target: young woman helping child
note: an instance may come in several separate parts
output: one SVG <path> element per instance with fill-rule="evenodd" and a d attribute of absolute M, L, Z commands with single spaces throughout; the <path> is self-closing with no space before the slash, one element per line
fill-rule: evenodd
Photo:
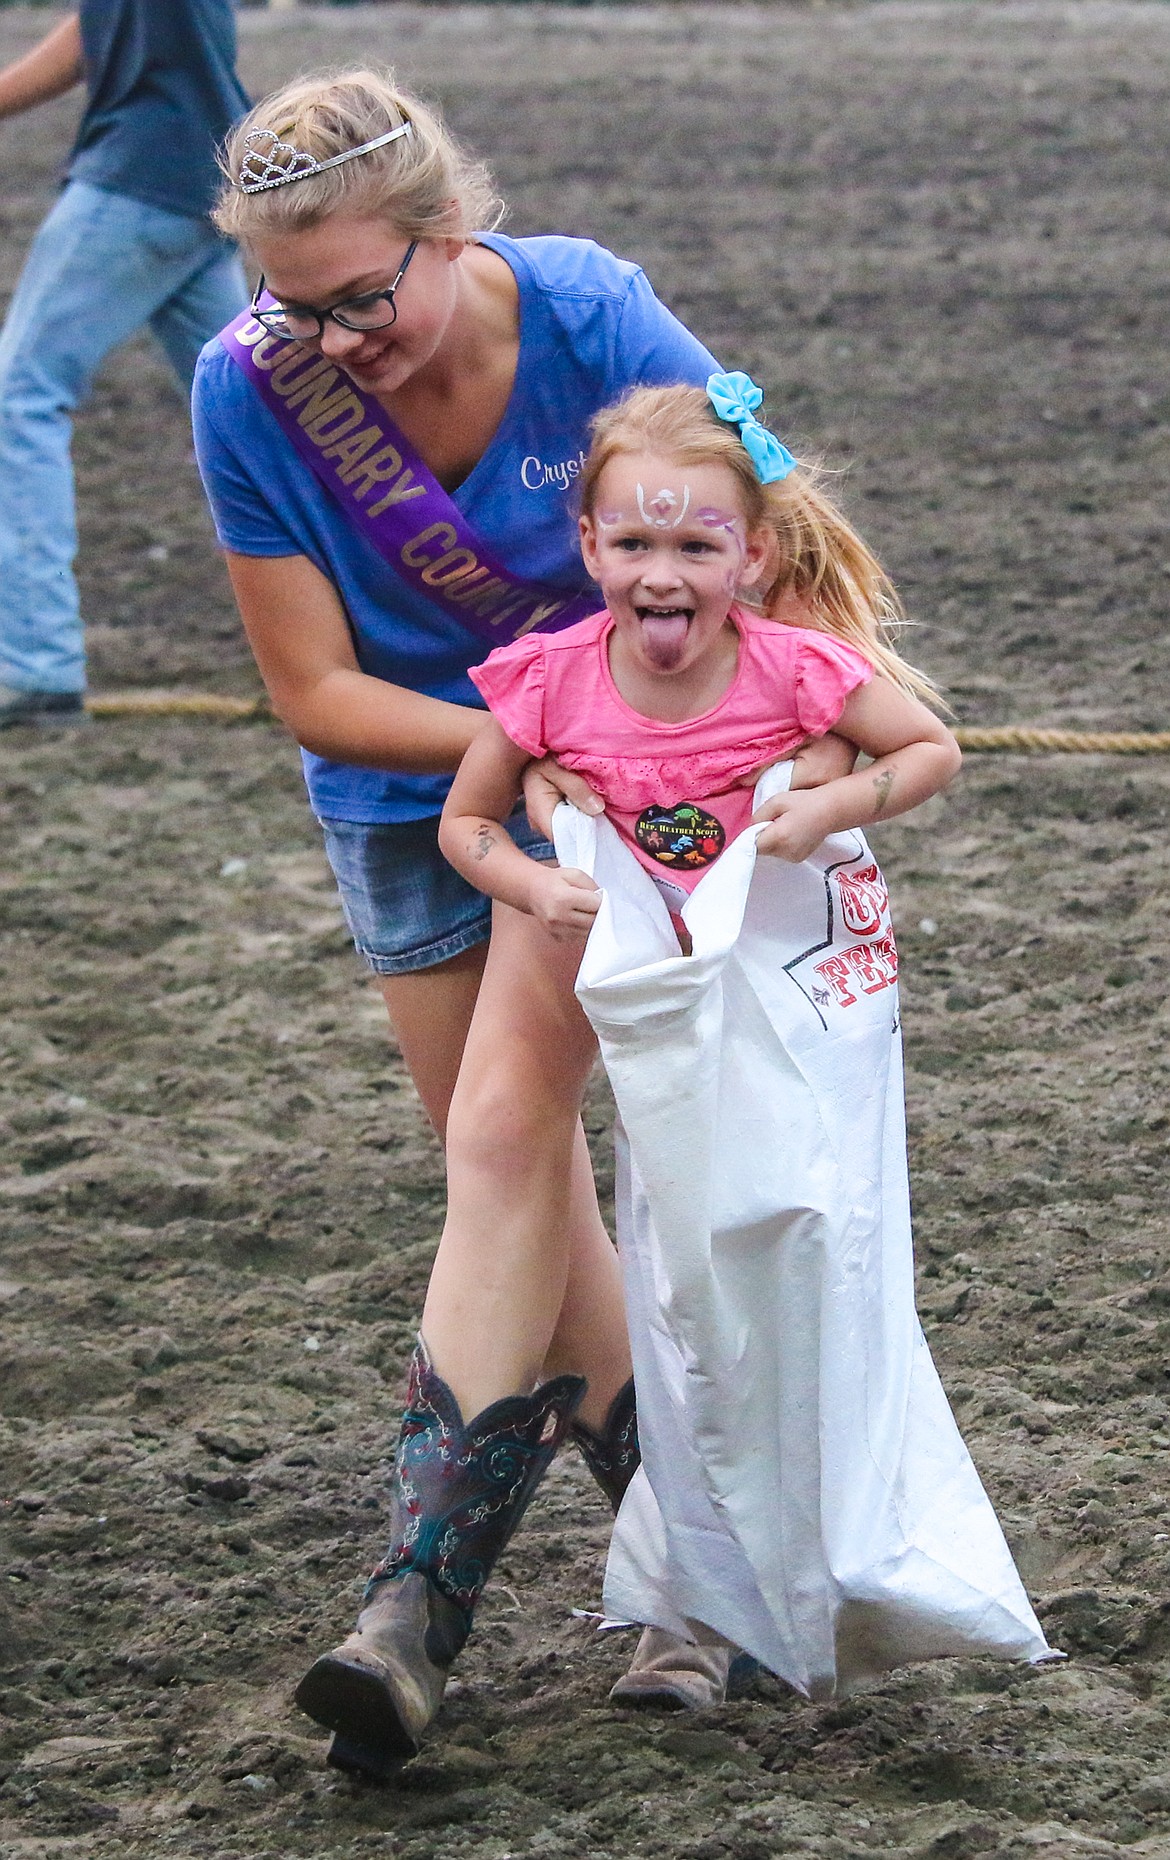
<path fill-rule="evenodd" d="M 898 602 L 879 564 L 805 470 L 755 418 L 761 392 L 741 373 L 697 387 L 641 388 L 598 417 L 581 481 L 581 547 L 606 609 L 553 635 L 524 636 L 471 671 L 494 717 L 466 752 L 443 813 L 439 844 L 456 869 L 494 899 L 537 918 L 566 949 L 554 1032 L 574 1024 L 571 988 L 599 1039 L 620 1116 L 618 1216 L 643 1456 L 620 1511 L 605 1586 L 609 1611 L 649 1625 L 617 1698 L 703 1703 L 703 1651 L 717 1674 L 738 1645 L 809 1696 L 828 1697 L 907 1659 L 981 1650 L 1038 1660 L 1049 1653 L 948 1407 L 914 1313 L 894 946 L 884 883 L 858 828 L 908 811 L 947 785 L 961 760 L 954 739 L 923 701 L 931 688 L 889 644 Z M 601 822 L 558 809 L 556 867 L 525 860 L 503 830 L 527 762 L 548 754 L 585 777 L 607 805 Z M 545 983 L 517 970 L 508 988 L 481 995 L 459 1089 L 475 1096 L 475 1055 L 507 1048 L 522 998 Z M 801 747 L 834 731 L 873 759 L 863 770 L 799 789 Z M 475 1169 L 457 1152 L 461 1198 L 475 1198 Z M 736 600 L 745 585 L 764 592 L 759 613 Z M 680 1677 L 679 1636 L 698 1644 Z M 796 758 L 789 785 L 773 766 Z"/>
<path fill-rule="evenodd" d="M 477 1052 L 450 1126 L 450 1208 L 431 1283 L 390 1495 L 391 1542 L 350 1635 L 316 1659 L 296 1689 L 299 1706 L 334 1734 L 330 1763 L 380 1778 L 408 1759 L 437 1710 L 484 1581 L 563 1439 L 573 1439 L 615 1511 L 639 1459 L 620 1269 L 598 1210 L 585 1141 L 574 1110 L 597 1049 L 558 964 L 572 959 L 529 914 L 492 909 L 439 854 L 436 826 L 449 779 L 484 718 L 466 670 L 499 643 L 591 612 L 567 501 L 594 414 L 634 384 L 706 381 L 715 359 L 657 298 L 641 269 L 583 238 L 504 236 L 491 175 L 455 143 L 437 116 L 386 72 L 360 69 L 300 78 L 264 99 L 228 138 L 216 226 L 244 247 L 261 277 L 252 304 L 201 355 L 192 398 L 197 451 L 242 618 L 276 710 L 303 748 L 306 780 L 357 948 L 383 995 L 403 1062 L 442 1140 L 476 998 L 515 993 L 517 974 L 528 977 L 524 1014 L 511 1013 L 507 1049 Z M 510 828 L 535 860 L 547 857 L 553 796 L 600 807 L 581 777 L 548 763 L 525 771 L 531 825 L 518 813 Z M 825 742 L 821 774 L 840 768 L 845 750 Z"/>

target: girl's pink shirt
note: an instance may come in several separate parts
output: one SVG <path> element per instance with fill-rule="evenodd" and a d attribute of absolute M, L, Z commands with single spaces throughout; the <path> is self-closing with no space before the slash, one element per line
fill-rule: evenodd
<path fill-rule="evenodd" d="M 752 789 L 737 784 L 764 766 L 789 757 L 800 745 L 833 729 L 849 694 L 872 676 L 872 665 L 855 650 L 823 632 L 788 626 L 733 605 L 730 616 L 740 635 L 737 670 L 719 702 L 700 716 L 669 724 L 636 713 L 619 694 L 609 668 L 608 639 L 614 621 L 606 610 L 558 633 L 529 635 L 495 651 L 469 674 L 508 737 L 534 758 L 550 755 L 585 776 L 605 800 L 607 812 L 642 864 L 670 891 L 689 892 L 723 849 L 751 820 Z"/>

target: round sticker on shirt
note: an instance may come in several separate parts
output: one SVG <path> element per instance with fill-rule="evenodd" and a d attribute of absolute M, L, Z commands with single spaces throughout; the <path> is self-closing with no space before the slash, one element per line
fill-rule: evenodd
<path fill-rule="evenodd" d="M 635 823 L 635 839 L 640 849 L 656 862 L 671 868 L 697 869 L 713 863 L 724 849 L 725 835 L 723 826 L 713 814 L 693 803 L 683 802 L 672 808 L 653 806 L 645 808 Z"/>

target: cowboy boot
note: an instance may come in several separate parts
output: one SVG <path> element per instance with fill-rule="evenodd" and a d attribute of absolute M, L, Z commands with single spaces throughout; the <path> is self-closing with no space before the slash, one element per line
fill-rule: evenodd
<path fill-rule="evenodd" d="M 450 1387 L 434 1372 L 421 1337 L 412 1360 L 407 1403 L 391 1487 L 392 1536 L 389 1552 L 371 1575 L 355 1630 L 340 1646 L 318 1659 L 296 1688 L 295 1701 L 307 1714 L 335 1733 L 328 1760 L 333 1766 L 384 1779 L 417 1753 L 422 1734 L 438 1711 L 451 1665 L 468 1638 L 478 1596 L 561 1442 L 586 1386 L 583 1378 L 560 1375 L 529 1395 L 502 1398 L 466 1424 Z"/>
<path fill-rule="evenodd" d="M 720 1705 L 725 1701 L 730 1676 L 746 1677 L 756 1663 L 705 1628 L 699 1628 L 694 1642 L 655 1627 L 644 1628 L 629 1671 L 612 1687 L 609 1698 L 624 1704 L 695 1710 Z M 600 1433 L 578 1419 L 572 1422 L 569 1430 L 590 1470 L 616 1513 L 640 1462 L 634 1381 L 630 1379 L 615 1396 Z"/>
<path fill-rule="evenodd" d="M 629 1484 L 640 1463 L 634 1380 L 630 1378 L 614 1397 L 600 1433 L 577 1418 L 572 1421 L 568 1432 L 579 1448 L 587 1466 L 616 1514 Z"/>
<path fill-rule="evenodd" d="M 724 1704 L 733 1665 L 746 1672 L 756 1664 L 716 1633 L 696 1622 L 693 1642 L 654 1626 L 644 1627 L 628 1672 L 610 1689 L 610 1699 L 623 1704 L 670 1710 L 700 1710 Z"/>

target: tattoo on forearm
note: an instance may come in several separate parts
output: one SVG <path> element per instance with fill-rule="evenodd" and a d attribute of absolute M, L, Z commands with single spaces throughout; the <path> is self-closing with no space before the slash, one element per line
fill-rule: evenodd
<path fill-rule="evenodd" d="M 875 814 L 880 815 L 887 803 L 894 781 L 894 773 L 892 769 L 887 769 L 874 777 L 873 785 L 875 794 Z"/>
<path fill-rule="evenodd" d="M 476 830 L 471 850 L 474 860 L 481 861 L 487 857 L 497 843 L 497 835 L 490 827 L 483 825 Z"/>

